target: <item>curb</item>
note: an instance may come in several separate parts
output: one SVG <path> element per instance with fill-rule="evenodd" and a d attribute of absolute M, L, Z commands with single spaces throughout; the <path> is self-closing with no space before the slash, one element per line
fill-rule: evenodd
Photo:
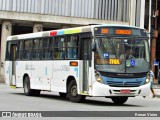
<path fill-rule="evenodd" d="M 155 97 L 160 98 L 160 95 L 156 95 Z"/>
<path fill-rule="evenodd" d="M 156 97 L 160 98 L 160 88 L 156 88 L 158 87 L 154 88 L 154 89 L 156 96 Z"/>

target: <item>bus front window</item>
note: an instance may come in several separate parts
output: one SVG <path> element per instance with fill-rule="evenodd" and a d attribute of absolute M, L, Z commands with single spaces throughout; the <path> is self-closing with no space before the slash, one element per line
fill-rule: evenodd
<path fill-rule="evenodd" d="M 95 52 L 95 69 L 99 71 L 105 72 L 118 73 L 136 73 L 147 72 L 149 69 L 149 52 L 147 40 L 143 39 L 131 38 L 123 39 L 125 38 L 116 38 L 112 37 L 114 38 L 96 38 L 96 43 L 97 49 Z"/>

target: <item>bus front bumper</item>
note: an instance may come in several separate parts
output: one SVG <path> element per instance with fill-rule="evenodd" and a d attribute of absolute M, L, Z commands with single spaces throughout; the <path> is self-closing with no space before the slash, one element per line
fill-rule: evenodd
<path fill-rule="evenodd" d="M 137 87 L 111 87 L 107 85 L 97 82 L 96 81 L 93 85 L 91 96 L 107 96 L 105 97 L 109 96 L 107 97 L 118 96 L 131 96 L 129 97 L 138 96 L 147 96 L 151 93 L 150 88 L 150 83 Z"/>

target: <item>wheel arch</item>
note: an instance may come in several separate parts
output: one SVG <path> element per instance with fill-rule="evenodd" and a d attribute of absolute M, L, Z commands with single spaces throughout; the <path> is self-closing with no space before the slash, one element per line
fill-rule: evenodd
<path fill-rule="evenodd" d="M 66 92 L 68 92 L 68 86 L 71 81 L 74 80 L 76 81 L 76 85 L 77 83 L 77 82 L 74 76 L 68 76 L 66 83 Z"/>

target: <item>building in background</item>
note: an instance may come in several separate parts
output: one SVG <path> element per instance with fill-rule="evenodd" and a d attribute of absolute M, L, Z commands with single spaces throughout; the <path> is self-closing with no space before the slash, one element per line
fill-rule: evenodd
<path fill-rule="evenodd" d="M 147 30 L 149 27 L 149 18 L 151 21 L 150 25 L 151 29 L 151 32 L 149 33 L 151 37 L 150 44 L 151 63 L 151 67 L 155 74 L 155 77 L 158 78 L 158 70 L 160 67 L 159 65 L 158 62 L 160 63 L 160 36 L 159 38 L 160 30 L 160 18 L 159 14 L 160 8 L 160 0 L 146 0 L 144 5 L 148 7 L 145 7 L 145 20 L 144 24 Z M 147 6 L 151 6 L 151 11 L 151 15 L 149 15 L 149 7 Z M 153 81 L 156 83 L 159 81 Z M 156 65 L 157 63 L 158 65 Z M 151 2 L 151 5 L 150 4 Z"/>
<path fill-rule="evenodd" d="M 119 24 L 135 26 L 144 28 L 145 6 L 145 0 L 0 0 L 0 82 L 4 82 L 5 48 L 6 41 L 6 37 L 10 35 L 14 35 L 28 33 L 57 29 L 62 28 L 81 26 L 85 25 L 94 24 Z"/>

